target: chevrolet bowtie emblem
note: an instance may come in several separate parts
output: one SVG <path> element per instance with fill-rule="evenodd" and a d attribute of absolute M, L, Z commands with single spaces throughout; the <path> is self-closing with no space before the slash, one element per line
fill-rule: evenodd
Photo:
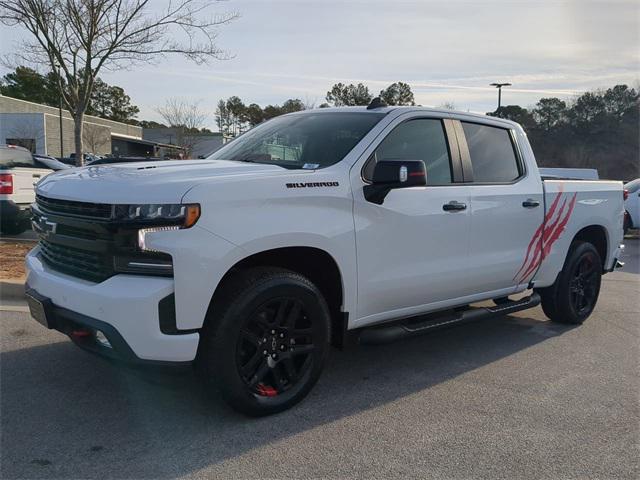
<path fill-rule="evenodd" d="M 41 216 L 33 220 L 32 223 L 35 230 L 46 237 L 51 234 L 55 234 L 57 227 L 57 223 L 49 221 L 47 217 Z"/>

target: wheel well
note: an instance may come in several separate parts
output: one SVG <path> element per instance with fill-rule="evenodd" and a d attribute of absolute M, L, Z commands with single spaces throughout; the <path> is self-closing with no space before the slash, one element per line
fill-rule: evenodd
<path fill-rule="evenodd" d="M 343 287 L 341 274 L 337 264 L 333 257 L 325 251 L 314 247 L 285 247 L 265 251 L 254 254 L 238 262 L 227 272 L 218 285 L 212 299 L 212 304 L 216 299 L 216 295 L 231 274 L 240 270 L 256 267 L 276 267 L 288 269 L 306 277 L 321 291 L 329 307 L 332 321 L 332 345 L 341 346 L 343 334 L 346 330 L 346 314 L 342 314 L 343 296 Z"/>
<path fill-rule="evenodd" d="M 597 225 L 593 225 L 584 228 L 578 232 L 574 238 L 574 240 L 579 240 L 590 243 L 595 247 L 599 254 L 603 263 L 602 267 L 605 268 L 608 247 L 607 236 L 604 227 Z"/>

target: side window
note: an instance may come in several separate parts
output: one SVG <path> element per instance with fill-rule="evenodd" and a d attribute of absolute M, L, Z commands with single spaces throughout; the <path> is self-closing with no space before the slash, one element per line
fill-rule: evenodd
<path fill-rule="evenodd" d="M 420 160 L 425 162 L 427 174 L 427 185 L 444 185 L 452 183 L 451 163 L 444 129 L 441 119 L 415 119 L 400 124 L 384 139 L 374 152 L 365 167 L 363 174 L 364 180 L 371 180 L 376 162 L 383 160 L 387 161 Z"/>
<path fill-rule="evenodd" d="M 473 172 L 474 182 L 488 183 L 509 182 L 516 180 L 522 173 L 516 156 L 509 130 L 502 128 L 472 123 L 462 122 L 463 128 L 468 146 Z"/>

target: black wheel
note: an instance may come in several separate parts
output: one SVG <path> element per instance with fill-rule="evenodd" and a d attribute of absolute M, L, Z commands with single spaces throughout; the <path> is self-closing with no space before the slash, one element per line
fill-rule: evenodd
<path fill-rule="evenodd" d="M 199 369 L 209 384 L 219 390 L 223 397 L 234 409 L 252 416 L 268 415 L 288 409 L 304 398 L 318 380 L 329 349 L 330 329 L 330 313 L 322 294 L 308 279 L 296 273 L 284 270 L 259 268 L 238 273 L 226 283 L 219 297 L 221 301 L 213 304 L 202 333 L 198 358 Z"/>
<path fill-rule="evenodd" d="M 541 295 L 543 311 L 548 318 L 555 322 L 573 324 L 581 324 L 589 317 L 596 305 L 601 285 L 602 263 L 599 253 L 592 244 L 580 241 L 575 241 L 570 248 L 562 270 L 552 286 L 538 290 Z"/>
<path fill-rule="evenodd" d="M 0 230 L 2 234 L 9 235 L 17 235 L 22 233 L 27 230 L 28 227 L 22 222 L 11 222 L 0 225 Z"/>

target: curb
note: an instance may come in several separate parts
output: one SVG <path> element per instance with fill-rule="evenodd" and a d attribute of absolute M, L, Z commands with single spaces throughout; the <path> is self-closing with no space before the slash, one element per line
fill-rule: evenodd
<path fill-rule="evenodd" d="M 0 283 L 0 302 L 6 300 L 24 300 L 24 296 L 25 290 L 24 280 L 2 280 Z"/>

